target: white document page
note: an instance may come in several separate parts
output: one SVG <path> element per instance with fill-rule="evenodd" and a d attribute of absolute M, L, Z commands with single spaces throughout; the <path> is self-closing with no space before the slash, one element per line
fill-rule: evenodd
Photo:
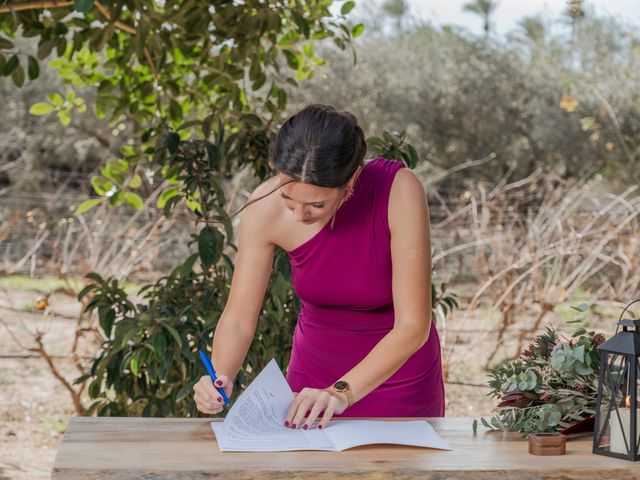
<path fill-rule="evenodd" d="M 211 422 L 221 451 L 278 451 L 311 450 L 341 451 L 355 446 L 379 443 L 400 444 L 443 449 L 449 449 L 446 444 L 426 421 L 332 420 L 324 431 L 313 428 L 312 430 L 292 429 L 284 426 L 285 418 L 294 395 L 275 361 L 271 360 L 267 365 L 234 403 L 223 422 Z"/>
<path fill-rule="evenodd" d="M 334 444 L 336 452 L 357 446 L 372 444 L 397 444 L 432 448 L 450 450 L 446 442 L 442 440 L 429 423 L 423 420 L 407 421 L 348 420 L 335 419 L 331 421 L 324 432 Z"/>
<path fill-rule="evenodd" d="M 221 451 L 278 451 L 301 450 L 333 450 L 333 445 L 322 430 L 306 430 L 286 428 L 284 424 L 289 407 L 295 397 L 274 359 L 273 358 L 234 403 L 223 422 L 211 422 Z"/>

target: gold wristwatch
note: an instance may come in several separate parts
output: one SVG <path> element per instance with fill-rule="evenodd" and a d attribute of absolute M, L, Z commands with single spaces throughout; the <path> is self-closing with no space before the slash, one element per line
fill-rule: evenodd
<path fill-rule="evenodd" d="M 353 393 L 349 384 L 345 381 L 340 380 L 335 383 L 332 387 L 333 391 L 337 392 L 341 394 L 344 394 L 347 399 L 348 403 L 348 407 L 354 403 Z"/>

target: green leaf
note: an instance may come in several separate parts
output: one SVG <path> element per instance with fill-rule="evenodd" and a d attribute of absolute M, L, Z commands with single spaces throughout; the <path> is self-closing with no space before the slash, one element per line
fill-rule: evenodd
<path fill-rule="evenodd" d="M 290 13 L 293 20 L 306 38 L 309 38 L 310 32 L 310 28 L 308 23 L 302 15 L 298 12 L 294 10 L 291 10 Z"/>
<path fill-rule="evenodd" d="M 153 344 L 154 350 L 158 358 L 160 358 L 166 354 L 166 339 L 164 334 L 160 331 L 153 336 Z"/>
<path fill-rule="evenodd" d="M 575 365 L 575 369 L 578 374 L 586 376 L 591 374 L 595 371 L 590 367 L 582 363 L 579 363 Z"/>
<path fill-rule="evenodd" d="M 137 194 L 133 192 L 126 192 L 124 195 L 124 201 L 131 207 L 137 210 L 143 207 L 144 203 L 141 197 Z"/>
<path fill-rule="evenodd" d="M 38 102 L 40 103 L 36 103 L 30 107 L 29 112 L 31 114 L 37 116 L 45 115 L 51 113 L 55 108 L 50 104 L 42 102 Z"/>
<path fill-rule="evenodd" d="M 61 110 L 57 112 L 57 115 L 62 124 L 65 126 L 69 125 L 71 121 L 71 117 L 69 111 L 70 110 L 64 109 L 66 110 Z"/>
<path fill-rule="evenodd" d="M 573 349 L 571 353 L 571 356 L 577 360 L 581 362 L 584 358 L 585 352 L 585 346 L 583 345 L 579 345 L 579 346 Z"/>
<path fill-rule="evenodd" d="M 199 256 L 198 252 L 194 254 L 190 255 L 180 268 L 180 274 L 182 277 L 186 277 L 192 272 L 193 266 L 196 260 L 197 260 Z"/>
<path fill-rule="evenodd" d="M 289 66 L 293 69 L 298 69 L 300 65 L 299 61 L 299 57 L 292 51 L 288 49 L 283 49 L 282 52 L 286 59 Z"/>
<path fill-rule="evenodd" d="M 23 68 L 20 64 L 11 72 L 11 77 L 14 82 L 14 84 L 18 86 L 18 87 L 22 87 L 24 83 L 25 79 L 25 73 Z"/>
<path fill-rule="evenodd" d="M 410 168 L 415 168 L 418 162 L 418 156 L 417 152 L 413 146 L 409 144 L 405 145 L 409 151 L 410 155 L 411 161 L 409 165 Z"/>
<path fill-rule="evenodd" d="M 205 143 L 208 160 L 209 162 L 209 168 L 212 170 L 216 170 L 219 168 L 220 160 L 220 152 L 219 148 L 215 145 L 208 141 Z"/>
<path fill-rule="evenodd" d="M 6 63 L 4 67 L 3 74 L 4 76 L 8 76 L 11 75 L 15 68 L 17 68 L 19 64 L 19 61 L 18 56 L 14 54 Z"/>
<path fill-rule="evenodd" d="M 480 417 L 481 423 L 487 428 L 491 430 L 495 430 L 494 429 L 487 421 L 484 417 Z"/>
<path fill-rule="evenodd" d="M 175 132 L 166 132 L 163 137 L 163 146 L 167 148 L 171 154 L 177 153 L 180 143 L 180 135 Z"/>
<path fill-rule="evenodd" d="M 29 55 L 28 58 L 28 74 L 30 79 L 33 80 L 37 78 L 38 78 L 40 72 L 40 68 L 37 60 L 33 56 Z"/>
<path fill-rule="evenodd" d="M 576 307 L 572 306 L 570 307 L 575 310 L 583 313 L 587 311 L 589 307 L 587 303 L 582 303 Z"/>
<path fill-rule="evenodd" d="M 60 107 L 64 105 L 64 98 L 59 93 L 55 92 L 54 92 L 47 95 L 47 99 L 56 107 Z"/>
<path fill-rule="evenodd" d="M 93 187 L 95 192 L 100 196 L 104 196 L 105 193 L 113 188 L 113 184 L 105 178 L 101 176 L 92 176 L 91 183 Z"/>
<path fill-rule="evenodd" d="M 49 38 L 39 43 L 37 53 L 37 57 L 41 60 L 49 56 L 52 50 L 57 44 L 57 38 Z"/>
<path fill-rule="evenodd" d="M 192 393 L 192 391 L 193 387 L 198 380 L 199 379 L 195 379 L 190 382 L 182 387 L 178 392 L 176 396 L 176 402 L 180 402 L 182 400 L 188 395 Z"/>
<path fill-rule="evenodd" d="M 581 328 L 577 328 L 573 334 L 572 337 L 576 337 L 582 335 L 586 333 L 586 329 L 583 327 L 579 327 Z"/>
<path fill-rule="evenodd" d="M 565 360 L 565 355 L 563 351 L 558 351 L 551 355 L 551 366 L 557 371 L 561 371 L 562 368 Z"/>
<path fill-rule="evenodd" d="M 222 252 L 224 239 L 221 233 L 217 230 L 207 226 L 202 229 L 198 237 L 198 249 L 203 269 L 207 270 L 219 259 Z"/>
<path fill-rule="evenodd" d="M 102 202 L 102 199 L 89 199 L 84 201 L 77 207 L 77 208 L 74 213 L 77 215 L 83 214 L 84 213 Z"/>
<path fill-rule="evenodd" d="M 107 165 L 112 173 L 118 176 L 122 176 L 126 174 L 129 169 L 129 165 L 125 160 L 121 159 L 115 159 L 110 161 L 109 161 Z"/>
<path fill-rule="evenodd" d="M 310 44 L 306 44 L 302 45 L 302 49 L 305 55 L 310 58 L 313 57 L 315 48 L 313 43 L 308 43 Z"/>
<path fill-rule="evenodd" d="M 139 174 L 135 174 L 131 179 L 128 184 L 129 188 L 137 188 L 141 186 L 142 182 L 141 176 Z"/>
<path fill-rule="evenodd" d="M 109 309 L 105 312 L 100 312 L 100 316 L 99 321 L 100 325 L 104 332 L 106 337 L 110 339 L 112 327 L 116 317 L 116 313 L 113 309 Z"/>
<path fill-rule="evenodd" d="M 182 348 L 182 340 L 176 329 L 165 321 L 161 321 L 161 323 L 165 328 L 173 337 L 178 345 L 178 348 Z"/>
<path fill-rule="evenodd" d="M 354 26 L 352 30 L 352 36 L 355 38 L 359 36 L 364 32 L 365 28 L 366 27 L 362 24 L 357 24 L 359 25 Z"/>
<path fill-rule="evenodd" d="M 94 0 L 74 0 L 74 10 L 83 13 L 87 13 L 93 6 Z"/>
<path fill-rule="evenodd" d="M 172 187 L 163 192 L 158 198 L 156 204 L 157 207 L 162 209 L 170 199 L 180 194 L 180 190 L 176 187 Z"/>
<path fill-rule="evenodd" d="M 99 396 L 101 387 L 101 382 L 100 378 L 95 379 L 90 385 L 88 389 L 88 393 L 90 397 L 91 398 L 95 398 Z"/>
<path fill-rule="evenodd" d="M 355 6 L 355 2 L 353 1 L 346 1 L 341 8 L 341 14 L 344 15 L 348 14 Z"/>
<path fill-rule="evenodd" d="M 557 426 L 560 423 L 561 419 L 561 415 L 560 411 L 553 411 L 549 416 L 547 423 L 548 426 L 551 427 Z"/>
<path fill-rule="evenodd" d="M 567 321 L 568 324 L 580 323 L 584 321 L 587 318 L 585 317 L 580 317 L 573 320 Z"/>
<path fill-rule="evenodd" d="M 8 40 L 4 38 L 0 37 L 0 49 L 10 49 L 14 47 L 13 43 Z"/>
<path fill-rule="evenodd" d="M 178 102 L 173 99 L 171 99 L 169 105 L 169 111 L 170 117 L 174 120 L 179 120 L 181 119 L 183 114 L 182 109 L 182 108 Z"/>
<path fill-rule="evenodd" d="M 139 360 L 136 355 L 131 359 L 130 364 L 130 368 L 133 375 L 138 376 L 139 372 Z"/>

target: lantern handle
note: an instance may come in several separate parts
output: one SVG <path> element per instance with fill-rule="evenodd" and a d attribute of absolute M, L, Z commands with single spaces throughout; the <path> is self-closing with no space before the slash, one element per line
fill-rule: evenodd
<path fill-rule="evenodd" d="M 632 305 L 638 302 L 640 302 L 640 298 L 638 298 L 627 305 L 623 310 L 619 318 L 616 330 L 616 334 L 617 334 L 620 326 L 620 321 L 621 321 L 624 314 L 629 308 Z"/>

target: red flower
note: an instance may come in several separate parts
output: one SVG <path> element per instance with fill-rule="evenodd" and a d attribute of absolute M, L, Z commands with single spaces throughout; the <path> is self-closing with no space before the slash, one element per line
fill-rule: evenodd
<path fill-rule="evenodd" d="M 521 393 L 515 392 L 506 395 L 498 405 L 497 404 L 498 408 L 503 407 L 523 407 L 527 405 L 529 401 L 527 397 Z"/>

